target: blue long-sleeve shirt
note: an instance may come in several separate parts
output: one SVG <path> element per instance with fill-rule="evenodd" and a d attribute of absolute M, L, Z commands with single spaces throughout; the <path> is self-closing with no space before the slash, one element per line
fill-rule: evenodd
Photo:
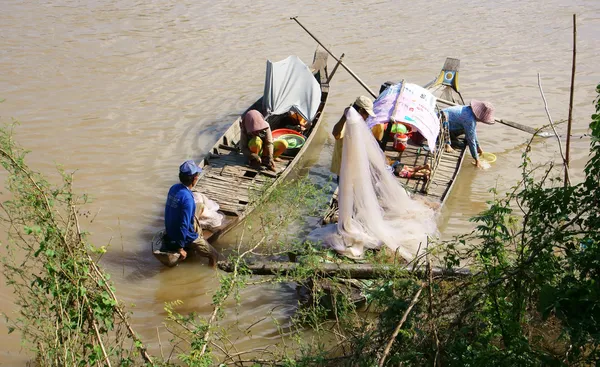
<path fill-rule="evenodd" d="M 469 147 L 472 156 L 476 161 L 478 158 L 477 148 L 479 145 L 476 132 L 476 118 L 470 106 L 453 106 L 442 110 L 446 118 L 448 125 L 449 132 L 456 135 L 465 134 L 465 138 L 466 142 Z"/>
<path fill-rule="evenodd" d="M 192 192 L 183 184 L 179 183 L 172 186 L 169 191 L 165 207 L 165 225 L 168 238 L 170 240 L 169 247 L 177 246 L 183 248 L 198 238 L 198 234 L 194 229 L 194 215 L 196 207 Z M 177 248 L 171 248 L 174 250 Z"/>

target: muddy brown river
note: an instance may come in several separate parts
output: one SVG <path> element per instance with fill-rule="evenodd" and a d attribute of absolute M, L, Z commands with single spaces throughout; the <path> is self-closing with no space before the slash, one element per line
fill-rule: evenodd
<path fill-rule="evenodd" d="M 111 273 L 120 297 L 133 307 L 132 325 L 157 353 L 157 326 L 164 340 L 168 338 L 162 325 L 165 301 L 183 300 L 182 310 L 210 314 L 211 297 L 219 282 L 215 272 L 198 261 L 167 270 L 149 254 L 149 240 L 161 226 L 166 190 L 177 180 L 177 166 L 186 159 L 199 159 L 231 122 L 262 93 L 266 59 L 277 61 L 294 53 L 310 64 L 316 43 L 288 17 L 295 16 L 337 54 L 345 53 L 345 62 L 375 91 L 384 81 L 404 79 L 422 85 L 435 77 L 447 56 L 461 59 L 460 87 L 464 97 L 492 101 L 498 117 L 536 127 L 548 123 L 536 79 L 539 72 L 553 119 L 567 118 L 572 54 L 572 13 L 578 16 L 577 68 L 572 148 L 572 174 L 577 181 L 587 158 L 589 139 L 585 137 L 600 76 L 600 3 L 596 0 L 519 0 L 349 1 L 203 1 L 63 0 L 32 2 L 3 0 L 0 12 L 0 101 L 0 121 L 9 123 L 13 118 L 22 122 L 16 131 L 17 140 L 30 151 L 28 165 L 57 180 L 56 163 L 75 171 L 75 189 L 94 198 L 88 209 L 96 219 L 83 223 L 95 245 L 112 244 L 101 264 Z M 476 170 L 467 158 L 455 187 L 440 217 L 439 226 L 444 239 L 473 229 L 468 219 L 486 207 L 492 186 L 504 192 L 519 180 L 518 167 L 528 134 L 498 124 L 478 128 L 481 146 L 499 158 L 488 171 Z M 281 341 L 270 315 L 285 326 L 297 300 L 292 285 L 246 288 L 240 307 L 227 313 L 223 325 L 255 325 L 251 335 L 233 333 L 240 351 Z M 348 73 L 340 69 L 334 78 L 324 121 L 302 170 L 318 183 L 327 182 L 333 141 L 329 133 L 345 106 L 365 92 Z M 24 366 L 30 356 L 20 347 L 19 335 L 8 335 L 5 325 L 0 325 L 0 366 Z M 534 142 L 535 161 L 541 164 L 559 159 L 556 140 L 547 139 Z M 12 292 L 0 282 L 0 312 L 14 313 Z M 225 248 L 236 241 L 235 235 L 218 244 Z M 558 132 L 564 135 L 567 127 L 561 125 Z"/>

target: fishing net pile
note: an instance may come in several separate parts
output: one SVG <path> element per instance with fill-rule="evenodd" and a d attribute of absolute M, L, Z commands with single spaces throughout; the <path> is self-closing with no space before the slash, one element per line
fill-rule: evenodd
<path fill-rule="evenodd" d="M 339 208 L 338 222 L 316 229 L 309 234 L 309 239 L 335 250 L 339 253 L 354 258 L 362 258 L 366 249 L 378 249 L 385 246 L 410 261 L 417 253 L 420 246 L 423 250 L 427 242 L 427 236 L 436 234 L 435 211 L 423 202 L 412 198 L 388 169 L 385 157 L 365 122 L 355 109 L 349 108 L 346 114 L 346 122 L 338 196 Z"/>
<path fill-rule="evenodd" d="M 224 216 L 219 211 L 219 205 L 214 201 L 208 198 L 203 194 L 199 192 L 193 192 L 194 200 L 196 204 L 196 211 L 195 215 L 197 223 L 201 229 L 206 229 L 213 230 L 221 226 Z"/>

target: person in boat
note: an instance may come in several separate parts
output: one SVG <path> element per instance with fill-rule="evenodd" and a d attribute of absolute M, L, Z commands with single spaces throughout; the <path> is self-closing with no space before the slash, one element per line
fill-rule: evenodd
<path fill-rule="evenodd" d="M 454 152 L 450 142 L 463 134 L 465 135 L 466 144 L 469 146 L 470 153 L 475 160 L 474 164 L 479 168 L 483 168 L 479 155 L 483 153 L 482 149 L 477 138 L 476 127 L 478 121 L 488 124 L 494 124 L 494 108 L 492 104 L 488 102 L 484 102 L 476 100 L 472 100 L 470 105 L 462 105 L 449 107 L 442 110 L 444 117 L 443 125 L 447 132 L 447 140 L 445 143 L 445 148 L 446 152 Z"/>
<path fill-rule="evenodd" d="M 256 169 L 262 169 L 262 165 L 269 170 L 275 172 L 276 170 L 274 162 L 287 148 L 287 142 L 283 140 L 278 140 L 274 142 L 270 126 L 265 120 L 262 114 L 256 110 L 250 110 L 242 118 L 240 129 L 240 147 L 243 154 L 248 158 L 248 162 L 250 166 Z"/>
<path fill-rule="evenodd" d="M 202 230 L 196 223 L 195 214 L 202 213 L 202 208 L 197 209 L 193 194 L 191 190 L 197 183 L 202 169 L 196 165 L 194 161 L 188 160 L 183 163 L 179 168 L 179 175 L 180 183 L 173 185 L 169 190 L 165 206 L 165 219 L 166 235 L 164 240 L 165 250 L 171 252 L 176 252 L 180 254 L 180 260 L 185 260 L 189 251 L 195 251 L 196 253 L 209 259 L 209 265 L 214 268 L 221 255 L 202 237 Z"/>
<path fill-rule="evenodd" d="M 349 108 L 354 108 L 359 113 L 362 118 L 366 121 L 369 116 L 375 116 L 373 109 L 373 101 L 369 98 L 365 96 L 359 96 L 352 105 L 346 108 L 341 118 L 334 126 L 332 133 L 336 141 L 335 142 L 331 167 L 331 172 L 337 175 L 339 181 L 340 172 L 343 148 L 343 139 L 345 130 L 346 118 L 346 114 Z M 383 126 L 379 127 L 376 124 L 371 131 L 376 139 L 381 140 L 384 131 Z"/>
<path fill-rule="evenodd" d="M 290 110 L 287 114 L 287 120 L 288 124 L 284 128 L 292 129 L 299 132 L 303 133 L 311 127 L 312 123 L 308 121 L 300 114 L 294 111 Z"/>

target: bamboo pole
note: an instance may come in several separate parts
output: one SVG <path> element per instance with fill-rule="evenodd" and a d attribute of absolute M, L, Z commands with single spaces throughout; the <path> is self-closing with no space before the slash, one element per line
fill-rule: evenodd
<path fill-rule="evenodd" d="M 377 98 L 377 96 L 358 76 L 339 59 L 328 49 L 303 25 L 297 20 L 297 17 L 290 17 L 291 20 L 293 20 L 301 27 L 327 52 L 353 77 L 356 79 L 359 84 L 369 92 L 373 98 Z M 536 134 L 537 129 L 511 121 L 500 119 L 496 119 L 495 121 L 507 126 L 532 134 Z M 437 101 L 451 106 L 457 105 L 456 103 L 442 99 L 437 98 Z M 542 137 L 548 137 L 553 135 L 547 132 L 542 132 L 537 134 L 537 136 Z"/>
<path fill-rule="evenodd" d="M 377 98 L 377 96 L 359 77 L 338 58 L 328 49 L 305 27 L 297 20 L 297 17 L 290 17 L 291 20 L 293 20 L 309 34 L 317 43 L 337 61 L 349 74 L 357 80 L 357 82 L 371 94 L 373 98 Z"/>
<path fill-rule="evenodd" d="M 572 69 L 570 91 L 570 99 L 568 115 L 566 146 L 565 169 L 565 173 L 564 184 L 566 188 L 570 183 L 568 172 L 570 159 L 570 147 L 572 120 L 573 103 L 574 95 L 574 84 L 576 68 L 576 14 L 573 14 L 573 48 L 572 65 Z"/>
<path fill-rule="evenodd" d="M 528 126 L 511 121 L 506 120 L 502 119 L 495 119 L 495 121 L 502 124 L 534 135 L 538 129 Z M 453 102 L 441 98 L 437 98 L 437 102 L 447 105 L 452 106 L 456 106 L 460 104 Z M 553 135 L 548 132 L 542 132 L 537 134 L 537 136 L 544 137 L 549 137 Z"/>

